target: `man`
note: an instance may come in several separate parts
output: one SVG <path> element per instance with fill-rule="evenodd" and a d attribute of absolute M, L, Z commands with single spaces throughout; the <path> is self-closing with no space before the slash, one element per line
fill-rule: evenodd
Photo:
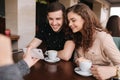
<path fill-rule="evenodd" d="M 57 2 L 53 2 L 49 4 L 47 10 L 47 17 L 48 23 L 45 24 L 45 26 L 38 25 L 41 26 L 38 28 L 40 28 L 38 33 L 28 46 L 29 47 L 34 48 L 38 47 L 43 41 L 46 44 L 47 50 L 57 50 L 58 52 L 58 57 L 66 61 L 68 61 L 71 57 L 74 50 L 75 45 L 73 41 L 72 42 L 72 38 L 71 35 L 65 35 L 65 29 L 67 25 L 66 26 L 65 12 L 65 8 L 61 3 Z"/>

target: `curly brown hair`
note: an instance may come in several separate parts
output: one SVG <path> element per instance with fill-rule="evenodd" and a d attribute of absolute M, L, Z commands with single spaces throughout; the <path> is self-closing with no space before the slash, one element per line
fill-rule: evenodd
<path fill-rule="evenodd" d="M 81 34 L 80 32 L 74 33 L 74 41 L 76 45 L 76 48 L 83 47 L 83 51 L 86 52 L 84 51 L 88 51 L 88 50 L 93 44 L 93 35 L 95 32 L 95 30 L 101 31 L 105 31 L 101 25 L 100 22 L 97 17 L 94 13 L 88 6 L 83 3 L 79 3 L 77 4 L 72 6 L 68 8 L 66 12 L 67 12 L 68 15 L 69 12 L 73 12 L 79 15 L 84 19 L 85 23 L 83 25 L 83 30 L 82 28 L 83 33 Z"/>

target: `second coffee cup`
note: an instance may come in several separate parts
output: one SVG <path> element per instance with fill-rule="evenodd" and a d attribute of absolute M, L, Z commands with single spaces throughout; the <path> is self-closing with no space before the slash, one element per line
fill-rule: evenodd
<path fill-rule="evenodd" d="M 49 50 L 44 53 L 49 56 L 47 57 L 51 60 L 55 60 L 57 57 L 57 51 L 55 50 Z"/>
<path fill-rule="evenodd" d="M 87 60 L 83 61 L 79 63 L 79 67 L 82 72 L 90 72 L 90 69 L 92 65 L 92 62 L 90 60 Z"/>

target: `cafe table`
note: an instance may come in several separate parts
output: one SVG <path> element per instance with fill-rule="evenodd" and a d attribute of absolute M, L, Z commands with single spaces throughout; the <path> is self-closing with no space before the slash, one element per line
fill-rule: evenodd
<path fill-rule="evenodd" d="M 33 67 L 32 66 L 30 70 L 31 70 L 29 74 L 25 76 L 24 75 L 24 80 L 96 80 L 93 76 L 85 77 L 80 75 L 76 73 L 75 74 L 74 68 L 75 70 L 76 66 L 73 62 L 69 61 L 65 61 L 61 60 L 59 62 L 53 63 L 46 62 L 45 60 L 39 60 Z M 14 53 L 13 56 L 14 61 L 16 62 L 22 59 L 23 54 L 21 50 L 17 51 L 12 52 Z"/>
<path fill-rule="evenodd" d="M 30 68 L 30 73 L 25 76 L 24 75 L 24 80 L 98 80 L 96 79 L 92 76 L 89 76 L 85 77 L 80 75 L 76 73 L 75 73 L 74 69 L 77 67 L 76 64 L 71 61 L 65 61 L 61 60 L 55 63 L 51 63 L 47 62 L 44 60 L 39 60 L 34 66 Z M 17 49 L 19 50 L 13 50 L 13 59 L 15 62 L 15 63 L 22 59 L 24 54 L 22 49 Z M 113 80 L 111 79 L 106 79 L 109 80 Z"/>
<path fill-rule="evenodd" d="M 69 61 L 68 62 L 66 61 L 62 61 L 62 60 L 58 62 L 54 63 L 50 63 L 43 61 L 45 60 L 41 60 L 37 62 L 31 69 L 31 70 L 30 74 L 27 75 L 23 78 L 26 80 L 96 80 L 95 78 L 91 76 L 87 77 L 84 77 L 79 75 L 74 72 L 74 68 L 76 67 L 75 64 Z"/>

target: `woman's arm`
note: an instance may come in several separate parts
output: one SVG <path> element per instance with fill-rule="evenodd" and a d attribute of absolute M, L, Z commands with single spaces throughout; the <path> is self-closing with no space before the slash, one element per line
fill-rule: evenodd
<path fill-rule="evenodd" d="M 19 69 L 22 76 L 24 76 L 28 74 L 29 72 L 30 74 L 30 69 L 27 63 L 23 60 L 19 61 L 19 62 L 15 64 Z"/>
<path fill-rule="evenodd" d="M 116 76 L 116 72 L 117 70 L 116 66 L 120 66 L 120 53 L 115 44 L 113 40 L 112 36 L 111 36 L 108 34 L 103 38 L 101 40 L 103 47 L 103 51 L 104 53 L 111 62 L 112 62 L 113 66 L 99 66 L 93 65 L 91 69 L 93 76 L 100 80 L 103 80 L 108 79 L 112 77 Z"/>
<path fill-rule="evenodd" d="M 22 60 L 17 63 L 16 62 L 16 67 L 17 65 L 20 71 L 22 76 L 24 76 L 30 72 L 30 71 L 29 67 L 30 68 L 40 59 L 33 57 L 32 58 L 30 51 L 31 53 L 31 48 L 28 48 L 26 53 L 25 54 L 23 58 L 23 60 Z"/>
<path fill-rule="evenodd" d="M 21 74 L 20 69 L 14 64 L 10 64 L 12 65 L 7 65 L 0 67 L 0 79 L 3 80 L 23 80 L 23 76 Z"/>
<path fill-rule="evenodd" d="M 103 40 L 103 47 L 105 55 L 109 58 L 107 59 L 110 59 L 114 66 L 115 65 L 120 65 L 120 52 L 115 44 L 111 35 L 107 34 Z"/>

